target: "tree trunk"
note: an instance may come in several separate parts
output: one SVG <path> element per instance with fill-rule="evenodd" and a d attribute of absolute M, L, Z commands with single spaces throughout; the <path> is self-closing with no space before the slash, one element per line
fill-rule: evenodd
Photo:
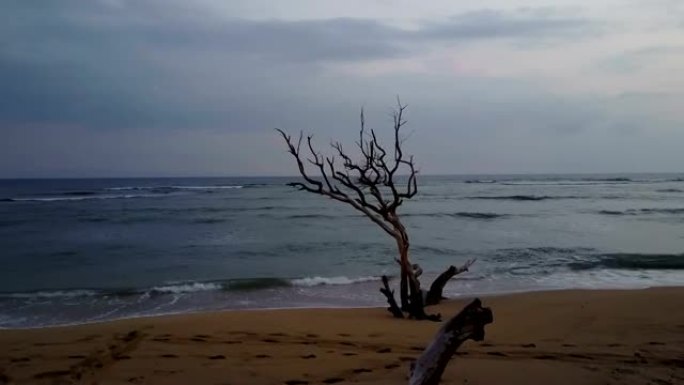
<path fill-rule="evenodd" d="M 408 312 L 409 313 L 409 317 L 418 320 L 429 320 L 438 322 L 441 321 L 441 315 L 439 314 L 429 315 L 425 313 L 425 306 L 423 298 L 423 292 L 420 288 L 419 282 L 414 276 L 409 280 L 410 292 L 410 300 Z"/>
<path fill-rule="evenodd" d="M 463 342 L 469 339 L 479 341 L 484 339 L 485 333 L 484 326 L 493 322 L 493 316 L 490 308 L 483 308 L 479 299 L 475 299 L 442 327 L 430 344 L 411 366 L 409 385 L 438 385 L 442 375 L 452 356 Z"/>
<path fill-rule="evenodd" d="M 442 317 L 438 314 L 434 315 L 429 315 L 425 313 L 424 308 L 425 304 L 423 298 L 423 293 L 420 287 L 420 283 L 416 277 L 408 256 L 408 237 L 404 232 L 402 236 L 397 237 L 397 243 L 400 253 L 401 278 L 400 287 L 401 302 L 402 306 L 401 310 L 409 313 L 409 318 L 420 320 L 428 319 L 434 321 L 440 321 Z M 398 231 L 404 231 L 402 227 Z"/>
<path fill-rule="evenodd" d="M 402 266 L 401 269 L 400 292 L 401 309 L 404 311 L 408 311 L 409 306 L 408 285 L 408 275 L 404 272 L 404 268 Z"/>
<path fill-rule="evenodd" d="M 400 295 L 401 309 L 404 311 L 408 311 L 410 307 L 410 302 L 409 285 L 411 270 L 408 254 L 409 245 L 408 242 L 408 237 L 400 223 L 394 226 L 399 234 L 396 238 L 397 245 L 400 257 L 399 259 L 401 280 L 400 281 Z"/>

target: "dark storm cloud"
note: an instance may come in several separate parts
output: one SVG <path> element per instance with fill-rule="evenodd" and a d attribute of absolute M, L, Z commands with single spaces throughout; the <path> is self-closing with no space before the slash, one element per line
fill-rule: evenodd
<path fill-rule="evenodd" d="M 175 2 L 87 2 L 67 0 L 58 2 L 41 2 L 11 1 L 4 4 L 0 24 L 0 119 L 3 123 L 50 122 L 116 127 L 189 126 L 241 125 L 253 118 L 248 112 L 254 108 L 245 102 L 250 94 L 260 98 L 260 103 L 279 103 L 301 86 L 311 87 L 326 64 L 333 62 L 359 62 L 383 58 L 408 57 L 429 50 L 431 43 L 449 41 L 457 42 L 491 38 L 532 39 L 565 34 L 571 30 L 581 30 L 588 24 L 587 20 L 557 17 L 553 13 L 528 11 L 508 12 L 481 11 L 457 15 L 445 21 L 421 24 L 416 29 L 405 29 L 366 19 L 294 20 L 259 20 L 227 19 L 205 12 L 187 9 Z"/>

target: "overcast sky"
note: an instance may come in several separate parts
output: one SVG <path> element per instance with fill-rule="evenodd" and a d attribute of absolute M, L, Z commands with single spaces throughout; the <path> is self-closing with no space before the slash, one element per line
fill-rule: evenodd
<path fill-rule="evenodd" d="M 49 1 L 3 0 L 0 11 L 0 177 L 192 176 L 293 175 L 295 168 L 274 128 L 311 132 L 323 150 L 333 138 L 350 142 L 357 134 L 359 109 L 364 106 L 368 125 L 381 133 L 391 130 L 391 113 L 397 94 L 408 104 L 407 150 L 414 154 L 423 174 L 635 172 L 682 171 L 684 151 L 684 2 L 677 0 L 554 0 L 457 2 L 450 0 L 424 2 L 400 0 L 271 0 L 150 0 L 71 0 Z"/>

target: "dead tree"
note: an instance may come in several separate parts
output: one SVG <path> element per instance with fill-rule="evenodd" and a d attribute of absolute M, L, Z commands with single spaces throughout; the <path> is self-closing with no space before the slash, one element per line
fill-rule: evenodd
<path fill-rule="evenodd" d="M 401 310 L 408 312 L 411 318 L 422 319 L 437 319 L 424 313 L 424 296 L 415 271 L 420 269 L 411 264 L 409 257 L 409 238 L 406 229 L 397 212 L 404 200 L 413 198 L 418 193 L 417 180 L 417 170 L 412 156 L 406 157 L 402 148 L 403 140 L 401 130 L 406 123 L 403 116 L 407 106 L 398 101 L 398 106 L 393 116 L 393 142 L 391 148 L 384 147 L 380 142 L 374 130 L 366 131 L 363 110 L 360 116 L 361 124 L 359 136 L 356 146 L 360 152 L 358 160 L 353 158 L 339 142 L 331 143 L 335 156 L 326 156 L 315 149 L 311 135 L 307 136 L 304 151 L 301 146 L 304 140 L 302 132 L 296 141 L 281 129 L 276 129 L 283 137 L 288 147 L 288 151 L 295 159 L 303 181 L 288 184 L 301 190 L 320 195 L 348 204 L 365 215 L 394 239 L 398 247 L 400 271 L 400 296 Z M 389 301 L 394 299 L 387 285 L 386 295 Z M 308 168 L 313 168 L 315 175 L 310 174 Z M 400 179 L 399 174 L 405 174 Z"/>
<path fill-rule="evenodd" d="M 475 299 L 459 313 L 443 325 L 431 343 L 411 366 L 409 385 L 438 385 L 442 375 L 451 358 L 462 343 L 469 339 L 477 341 L 483 340 L 485 335 L 485 325 L 493 322 L 493 316 L 490 308 L 483 308 L 479 299 Z"/>

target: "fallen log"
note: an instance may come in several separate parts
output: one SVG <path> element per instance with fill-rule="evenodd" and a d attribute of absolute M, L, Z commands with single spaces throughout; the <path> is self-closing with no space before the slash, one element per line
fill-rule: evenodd
<path fill-rule="evenodd" d="M 482 308 L 480 299 L 475 299 L 460 312 L 444 324 L 430 344 L 411 366 L 409 385 L 437 385 L 440 381 L 442 375 L 452 356 L 464 341 L 470 339 L 477 341 L 484 339 L 485 334 L 484 325 L 494 322 L 492 312 L 489 308 Z"/>

